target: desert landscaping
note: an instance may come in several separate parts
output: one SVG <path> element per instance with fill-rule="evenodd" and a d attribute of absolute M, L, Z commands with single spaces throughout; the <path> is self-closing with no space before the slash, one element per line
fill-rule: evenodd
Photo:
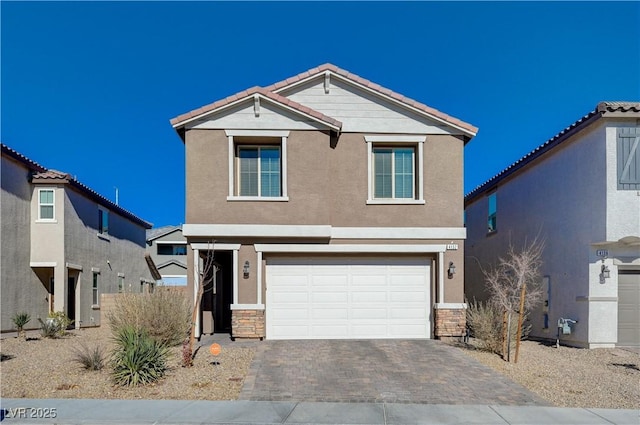
<path fill-rule="evenodd" d="M 111 334 L 109 328 L 93 328 L 71 331 L 64 337 L 55 339 L 43 338 L 36 332 L 30 332 L 25 340 L 12 333 L 3 335 L 0 347 L 3 359 L 0 365 L 2 398 L 65 398 L 234 400 L 238 398 L 254 354 L 254 348 L 240 344 L 224 344 L 221 353 L 215 357 L 210 354 L 207 345 L 202 346 L 196 354 L 193 367 L 183 368 L 180 361 L 180 347 L 172 348 L 167 375 L 154 384 L 132 388 L 117 386 L 112 383 L 108 366 L 99 371 L 89 371 L 73 360 L 75 348 L 83 345 L 89 347 L 101 346 L 108 352 L 111 346 Z M 640 354 L 622 349 L 597 349 L 591 350 L 549 345 L 533 341 L 523 341 L 518 363 L 507 363 L 497 355 L 473 349 L 473 346 L 458 345 L 463 352 L 514 380 L 558 407 L 637 408 L 640 403 Z"/>

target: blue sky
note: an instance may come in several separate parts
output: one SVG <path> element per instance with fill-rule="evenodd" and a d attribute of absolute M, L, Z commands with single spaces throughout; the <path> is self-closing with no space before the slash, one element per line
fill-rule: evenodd
<path fill-rule="evenodd" d="M 329 62 L 481 128 L 465 150 L 465 194 L 591 110 L 602 100 L 640 100 L 640 2 L 509 3 L 419 2 L 396 3 L 288 2 L 181 3 L 167 2 L 1 2 L 1 136 L 2 142 L 49 168 L 66 171 L 113 201 L 118 187 L 120 205 L 157 226 L 184 223 L 184 148 L 168 119 L 255 85 L 268 85 L 318 65 Z"/>

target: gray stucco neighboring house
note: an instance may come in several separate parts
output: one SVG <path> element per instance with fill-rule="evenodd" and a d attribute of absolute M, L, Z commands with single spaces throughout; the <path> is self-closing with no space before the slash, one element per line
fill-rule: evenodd
<path fill-rule="evenodd" d="M 187 250 L 187 240 L 182 234 L 182 230 L 181 226 L 173 226 L 171 225 L 147 230 L 147 250 L 162 277 L 161 284 L 169 286 L 187 286 L 187 266 L 186 262 Z"/>
<path fill-rule="evenodd" d="M 545 295 L 543 304 L 531 314 L 532 336 L 555 340 L 558 332 L 558 319 L 570 319 L 578 322 L 569 324 L 570 333 L 560 332 L 560 343 L 590 348 L 624 346 L 640 346 L 640 102 L 600 102 L 595 109 L 467 195 L 465 199 L 467 234 L 465 273 L 465 293 L 468 298 L 486 299 L 481 268 L 489 266 L 505 253 L 510 243 L 517 247 L 539 234 L 546 241 L 541 277 Z"/>
<path fill-rule="evenodd" d="M 51 311 L 62 311 L 75 321 L 76 328 L 101 325 L 100 294 L 123 292 L 141 292 L 145 285 L 152 282 L 144 257 L 145 247 L 145 231 L 152 225 L 105 198 L 66 173 L 46 168 L 5 145 L 1 144 L 1 171 L 1 332 L 13 330 L 12 317 L 19 312 L 27 312 L 33 317 L 27 328 L 39 327 L 38 318 L 46 318 Z"/>

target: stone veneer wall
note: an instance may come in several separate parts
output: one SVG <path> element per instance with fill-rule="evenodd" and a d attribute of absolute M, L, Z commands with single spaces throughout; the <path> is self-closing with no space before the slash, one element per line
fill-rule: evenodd
<path fill-rule="evenodd" d="M 232 310 L 232 336 L 235 338 L 265 338 L 265 310 Z"/>
<path fill-rule="evenodd" d="M 434 333 L 436 338 L 460 337 L 464 335 L 466 330 L 466 309 L 435 309 L 435 326 Z"/>

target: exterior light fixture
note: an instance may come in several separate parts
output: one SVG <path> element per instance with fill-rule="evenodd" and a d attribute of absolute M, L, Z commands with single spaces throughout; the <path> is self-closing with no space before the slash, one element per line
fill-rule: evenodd
<path fill-rule="evenodd" d="M 249 277 L 249 274 L 250 264 L 248 260 L 246 261 L 245 262 L 243 268 L 243 274 L 245 279 Z"/>
<path fill-rule="evenodd" d="M 454 274 L 456 273 L 456 268 L 453 262 L 451 261 L 449 264 L 448 271 L 447 269 L 449 279 L 452 279 Z"/>
<path fill-rule="evenodd" d="M 603 279 L 611 278 L 610 277 L 610 271 L 608 267 L 608 266 L 603 264 L 601 267 L 601 274 Z"/>

